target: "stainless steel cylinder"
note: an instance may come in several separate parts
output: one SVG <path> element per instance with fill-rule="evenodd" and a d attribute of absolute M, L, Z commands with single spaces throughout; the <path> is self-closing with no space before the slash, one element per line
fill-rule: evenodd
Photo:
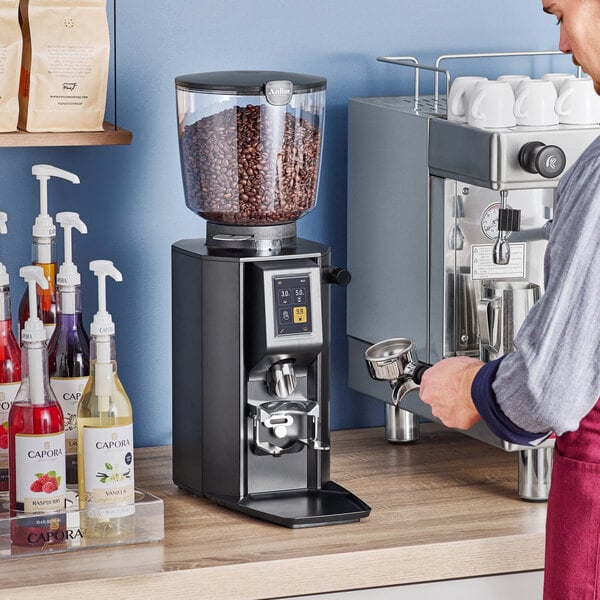
<path fill-rule="evenodd" d="M 385 404 L 385 432 L 386 440 L 393 443 L 409 443 L 417 441 L 420 437 L 420 427 L 419 416 L 397 406 Z"/>
<path fill-rule="evenodd" d="M 522 499 L 530 501 L 546 501 L 550 490 L 552 466 L 553 462 L 553 447 L 541 448 L 522 450 L 518 452 L 519 457 L 518 462 L 518 487 L 519 495 Z"/>

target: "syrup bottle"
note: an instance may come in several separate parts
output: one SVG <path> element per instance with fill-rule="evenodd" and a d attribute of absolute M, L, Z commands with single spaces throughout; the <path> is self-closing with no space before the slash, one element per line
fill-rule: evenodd
<path fill-rule="evenodd" d="M 32 173 L 40 183 L 40 213 L 36 218 L 33 228 L 32 251 L 32 264 L 41 267 L 49 284 L 47 288 L 37 287 L 37 301 L 39 316 L 45 326 L 46 334 L 46 339 L 50 339 L 54 329 L 56 320 L 56 302 L 55 285 L 56 271 L 55 244 L 56 228 L 51 217 L 48 213 L 48 205 L 47 182 L 52 177 L 57 177 L 68 180 L 75 184 L 79 184 L 79 178 L 74 174 L 46 164 L 39 164 L 32 167 Z M 29 316 L 29 296 L 26 290 L 20 302 L 18 314 L 19 328 L 19 339 L 25 323 Z"/>
<path fill-rule="evenodd" d="M 32 308 L 32 314 L 27 320 L 22 332 L 22 381 L 9 413 L 9 485 L 11 517 L 30 513 L 31 517 L 10 519 L 11 540 L 14 544 L 29 546 L 44 546 L 64 542 L 66 538 L 65 495 L 65 445 L 64 422 L 62 411 L 49 385 L 45 326 L 37 315 L 36 283 L 43 289 L 47 289 L 48 283 L 42 267 L 27 266 L 20 269 L 20 275 L 28 284 L 29 304 Z"/>
<path fill-rule="evenodd" d="M 80 397 L 87 383 L 89 372 L 89 337 L 83 326 L 80 292 L 81 278 L 76 266 L 72 261 L 72 228 L 77 229 L 81 233 L 87 233 L 87 227 L 75 212 L 61 212 L 56 215 L 56 221 L 64 228 L 64 261 L 61 265 L 57 277 L 58 300 L 57 309 L 56 326 L 48 344 L 48 366 L 51 386 L 62 408 L 65 424 L 66 452 L 66 484 L 77 486 L 77 409 Z"/>
<path fill-rule="evenodd" d="M 0 261 L 0 495 L 8 495 L 9 486 L 8 437 L 8 414 L 21 382 L 21 351 L 12 329 L 11 302 L 9 284 L 9 276 L 4 265 Z M 0 234 L 7 233 L 6 223 L 7 219 L 6 213 L 0 211 Z"/>
<path fill-rule="evenodd" d="M 106 277 L 110 276 L 117 281 L 122 281 L 122 275 L 110 261 L 98 260 L 90 262 L 90 268 L 98 278 L 98 311 L 94 316 L 90 329 L 91 335 L 91 353 L 90 376 L 80 401 L 77 416 L 78 438 L 78 484 L 81 515 L 81 527 L 84 537 L 120 537 L 133 535 L 135 517 L 132 407 L 118 376 L 114 340 L 115 328 L 111 316 L 106 310 Z"/>

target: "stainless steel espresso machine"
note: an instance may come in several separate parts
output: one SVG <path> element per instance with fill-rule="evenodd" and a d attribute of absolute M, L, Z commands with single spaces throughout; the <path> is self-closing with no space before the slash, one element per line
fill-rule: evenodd
<path fill-rule="evenodd" d="M 326 80 L 318 76 L 272 71 L 229 71 L 186 75 L 176 78 L 179 142 L 186 206 L 207 220 L 206 239 L 182 239 L 172 246 L 173 421 L 173 480 L 181 489 L 206 497 L 218 504 L 286 527 L 305 527 L 357 521 L 369 515 L 370 507 L 330 479 L 330 394 L 329 390 L 330 314 L 330 284 L 348 284 L 349 272 L 331 267 L 329 247 L 296 237 L 296 220 L 315 207 L 321 156 Z"/>
<path fill-rule="evenodd" d="M 418 383 L 412 375 L 421 367 L 416 354 L 429 364 L 450 356 L 465 355 L 490 360 L 514 349 L 513 339 L 526 314 L 543 291 L 543 258 L 553 213 L 554 192 L 562 174 L 600 133 L 600 126 L 555 125 L 548 127 L 515 126 L 502 129 L 486 129 L 447 119 L 446 98 L 438 94 L 438 76 L 445 76 L 448 90 L 451 74 L 441 67 L 442 60 L 560 54 L 553 52 L 539 52 L 442 55 L 432 66 L 420 64 L 414 57 L 379 57 L 384 61 L 415 69 L 415 96 L 355 98 L 349 102 L 349 162 L 348 265 L 354 280 L 348 293 L 349 385 L 353 389 L 386 402 L 386 437 L 393 442 L 411 442 L 419 438 L 419 418 L 434 420 L 429 407 L 418 399 Z M 549 490 L 553 440 L 549 439 L 536 449 L 514 445 L 498 438 L 481 422 L 465 433 L 508 451 L 515 451 L 519 458 L 519 495 L 526 500 L 545 500 Z M 429 71 L 435 72 L 435 95 L 420 96 L 418 74 Z"/>

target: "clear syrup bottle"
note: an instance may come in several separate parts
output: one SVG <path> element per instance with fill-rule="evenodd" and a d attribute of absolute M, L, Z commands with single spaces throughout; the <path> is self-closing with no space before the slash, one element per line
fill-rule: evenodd
<path fill-rule="evenodd" d="M 78 484 L 81 515 L 81 529 L 84 537 L 96 537 L 111 538 L 130 536 L 134 534 L 135 505 L 132 407 L 118 376 L 114 340 L 115 329 L 111 316 L 106 310 L 106 276 L 112 277 L 115 281 L 122 281 L 122 275 L 110 261 L 99 260 L 90 262 L 90 268 L 98 278 L 98 310 L 91 324 L 90 373 L 87 385 L 80 400 L 77 416 L 78 440 Z"/>
<path fill-rule="evenodd" d="M 65 424 L 66 450 L 66 482 L 68 486 L 77 486 L 77 412 L 79 401 L 87 383 L 90 368 L 89 351 L 89 337 L 83 325 L 80 291 L 81 278 L 76 266 L 72 260 L 72 228 L 77 229 L 81 233 L 87 233 L 87 227 L 75 212 L 61 212 L 56 215 L 56 222 L 62 226 L 64 231 L 64 260 L 57 275 L 58 302 L 56 320 L 56 326 L 48 344 L 48 364 L 51 386 L 62 408 Z"/>

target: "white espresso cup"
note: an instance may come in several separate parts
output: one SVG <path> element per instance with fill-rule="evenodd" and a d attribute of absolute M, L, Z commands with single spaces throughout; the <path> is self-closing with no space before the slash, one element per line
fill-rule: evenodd
<path fill-rule="evenodd" d="M 560 123 L 575 125 L 590 125 L 600 123 L 600 98 L 595 91 L 593 81 L 588 78 L 577 78 L 567 80 L 562 84 L 559 96 L 555 104 L 555 109 L 559 117 Z"/>
<path fill-rule="evenodd" d="M 560 89 L 562 85 L 566 80 L 574 79 L 577 77 L 571 73 L 552 73 L 547 73 L 541 76 L 541 79 L 551 81 L 554 85 L 558 94 L 560 93 Z"/>
<path fill-rule="evenodd" d="M 487 77 L 473 76 L 462 76 L 456 78 L 452 83 L 448 94 L 447 105 L 447 117 L 449 121 L 467 122 L 467 117 L 470 95 L 478 81 L 487 81 Z"/>
<path fill-rule="evenodd" d="M 530 80 L 530 77 L 526 75 L 509 74 L 505 74 L 498 77 L 497 78 L 498 81 L 504 81 L 508 82 L 511 86 L 516 95 L 516 90 L 518 86 L 522 81 L 526 80 Z"/>
<path fill-rule="evenodd" d="M 475 127 L 492 129 L 512 127 L 517 124 L 513 109 L 515 97 L 511 85 L 504 81 L 491 80 L 477 82 L 470 98 L 468 114 L 468 124 Z"/>
<path fill-rule="evenodd" d="M 537 79 L 530 79 L 520 83 L 516 91 L 514 109 L 517 125 L 530 126 L 539 126 L 543 127 L 547 126 L 558 125 L 559 121 L 559 117 L 555 111 L 555 104 L 557 100 L 557 93 L 552 81 Z"/>

